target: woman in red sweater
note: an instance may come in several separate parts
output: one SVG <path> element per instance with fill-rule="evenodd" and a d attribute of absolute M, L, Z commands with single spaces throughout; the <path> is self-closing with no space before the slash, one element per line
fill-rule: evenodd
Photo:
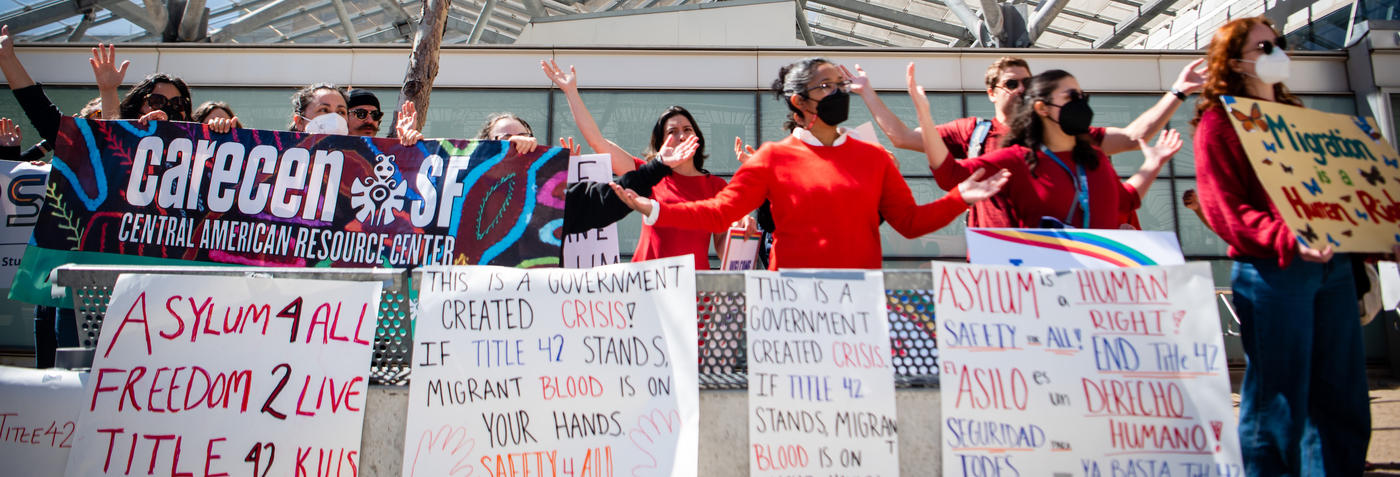
<path fill-rule="evenodd" d="M 1334 256 L 1330 247 L 1318 251 L 1302 244 L 1281 217 L 1259 181 L 1228 118 L 1221 96 L 1230 95 L 1301 106 L 1301 102 L 1283 85 L 1289 70 L 1284 40 L 1266 17 L 1235 19 L 1218 29 L 1208 48 L 1208 78 L 1197 107 L 1194 148 L 1200 208 L 1209 227 L 1229 244 L 1228 255 L 1235 259 L 1232 277 L 1233 304 L 1241 325 L 1241 338 L 1248 362 L 1243 382 L 1239 429 L 1246 475 L 1362 475 L 1370 432 L 1368 392 L 1356 294 L 1350 259 L 1342 253 Z"/>
<path fill-rule="evenodd" d="M 779 141 L 765 144 L 737 170 L 730 184 L 712 199 L 686 203 L 660 204 L 627 191 L 618 190 L 631 207 L 646 216 L 645 222 L 657 225 L 712 230 L 723 227 L 769 200 L 776 229 L 768 268 L 878 268 L 882 267 L 879 226 L 882 219 L 907 238 L 919 237 L 947 225 L 967 208 L 968 204 L 990 197 L 1006 183 L 1007 174 L 995 174 L 984 180 L 980 171 L 944 197 L 925 205 L 917 205 L 891 154 L 880 146 L 849 137 L 846 129 L 836 126 L 847 118 L 850 86 L 836 66 L 821 58 L 809 58 L 783 67 L 772 89 L 791 111 L 786 124 L 793 134 Z M 910 76 L 911 91 L 918 87 Z"/>
<path fill-rule="evenodd" d="M 1141 198 L 1166 162 L 1182 145 L 1179 134 L 1174 131 L 1164 131 L 1156 144 L 1151 146 L 1137 139 L 1145 157 L 1143 169 L 1126 181 L 1120 181 L 1104 153 L 1095 145 L 1102 142 L 1103 129 L 1090 129 L 1093 113 L 1088 104 L 1088 94 L 1083 91 L 1074 77 L 1062 70 L 1049 70 L 1029 79 L 1023 97 L 1024 103 L 1014 115 L 1002 149 L 975 158 L 951 159 L 932 121 L 927 98 L 914 97 L 926 150 L 940 188 L 951 189 L 980 169 L 1011 171 L 1010 184 L 1001 192 L 1009 209 L 1006 213 L 1014 227 L 1037 228 L 1058 222 L 1076 228 L 1117 229 L 1122 222 L 1121 215 L 1139 208 Z"/>
<path fill-rule="evenodd" d="M 688 138 L 694 138 L 699 142 L 693 159 L 671 167 L 672 172 L 652 188 L 652 197 L 663 203 L 677 203 L 714 197 L 727 184 L 722 178 L 710 174 L 703 166 L 706 159 L 703 134 L 690 113 L 682 106 L 672 106 L 663 112 L 654 125 L 644 159 L 633 156 L 611 141 L 605 138 L 583 102 L 577 88 L 577 77 L 573 67 L 566 73 L 552 61 L 541 61 L 542 70 L 565 95 L 576 123 L 584 139 L 595 152 L 610 154 L 614 174 L 620 176 L 636 169 L 659 155 L 665 155 Z M 722 251 L 724 236 L 729 224 L 721 226 L 699 229 L 644 224 L 632 258 L 634 262 L 689 254 L 694 256 L 696 270 L 710 270 L 709 251 L 712 245 L 717 252 Z"/>

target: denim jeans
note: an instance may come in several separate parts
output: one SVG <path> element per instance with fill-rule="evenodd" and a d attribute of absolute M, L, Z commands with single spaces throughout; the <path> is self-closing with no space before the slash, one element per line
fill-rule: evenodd
<path fill-rule="evenodd" d="M 1350 257 L 1340 253 L 1323 265 L 1295 259 L 1287 268 L 1279 268 L 1275 259 L 1236 261 L 1232 276 L 1233 302 L 1240 320 L 1247 367 L 1243 383 L 1239 428 L 1246 474 L 1252 476 L 1349 476 L 1362 474 L 1371 430 L 1368 393 L 1358 309 Z"/>

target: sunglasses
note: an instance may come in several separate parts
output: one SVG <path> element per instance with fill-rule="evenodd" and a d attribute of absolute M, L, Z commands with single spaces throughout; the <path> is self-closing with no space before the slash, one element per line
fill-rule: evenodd
<path fill-rule="evenodd" d="M 834 83 L 824 82 L 814 86 L 806 88 L 802 93 L 805 96 L 814 91 L 825 91 L 829 94 L 838 89 L 845 91 L 849 91 L 852 82 L 848 80 L 844 80 Z"/>
<path fill-rule="evenodd" d="M 1025 83 L 1022 79 L 1009 79 L 1002 82 L 1000 86 L 1008 90 L 1016 90 L 1023 86 Z"/>
<path fill-rule="evenodd" d="M 147 95 L 144 100 L 145 105 L 154 110 L 161 110 L 168 106 L 174 109 L 184 109 L 189 105 L 189 101 L 185 97 L 168 98 L 159 94 L 152 93 Z"/>
<path fill-rule="evenodd" d="M 1285 37 L 1281 36 L 1275 38 L 1272 42 L 1266 41 L 1258 43 L 1255 49 L 1262 51 L 1265 55 L 1269 55 L 1273 53 L 1275 47 L 1281 50 L 1287 50 L 1287 42 Z"/>
<path fill-rule="evenodd" d="M 360 120 L 365 120 L 367 117 L 372 118 L 373 121 L 378 122 L 383 118 L 384 114 L 383 112 L 377 110 L 373 111 L 366 109 L 353 109 L 348 111 L 348 114 L 355 117 Z"/>

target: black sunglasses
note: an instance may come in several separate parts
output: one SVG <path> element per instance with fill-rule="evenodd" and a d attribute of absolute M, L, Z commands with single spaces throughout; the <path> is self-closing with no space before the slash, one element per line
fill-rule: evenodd
<path fill-rule="evenodd" d="M 374 112 L 367 109 L 353 109 L 348 111 L 348 114 L 353 116 L 360 120 L 364 120 L 367 116 L 378 122 L 383 118 L 384 114 L 382 111 L 375 110 Z"/>
<path fill-rule="evenodd" d="M 1272 54 L 1275 47 L 1281 50 L 1287 50 L 1287 43 L 1286 38 L 1282 36 L 1278 36 L 1271 42 L 1266 41 L 1260 42 L 1256 45 L 1256 49 L 1260 50 L 1266 55 Z"/>
<path fill-rule="evenodd" d="M 1023 80 L 1019 79 L 1009 79 L 1001 82 L 1001 87 L 1002 87 L 1008 90 L 1015 90 L 1020 88 L 1023 84 Z"/>
<path fill-rule="evenodd" d="M 183 97 L 169 98 L 159 94 L 151 93 L 146 96 L 144 100 L 145 105 L 154 110 L 159 110 L 163 109 L 168 105 L 175 109 L 184 109 L 189 103 L 187 99 Z"/>

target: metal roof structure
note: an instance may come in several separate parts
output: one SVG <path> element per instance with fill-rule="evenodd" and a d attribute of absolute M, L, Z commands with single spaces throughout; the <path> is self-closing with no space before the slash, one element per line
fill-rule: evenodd
<path fill-rule="evenodd" d="M 1306 23 L 1354 2 L 1338 0 L 918 0 L 794 0 L 804 14 L 772 21 L 797 21 L 799 41 L 809 45 L 885 47 L 986 47 L 1195 49 L 1201 47 L 1215 27 L 1233 18 L 1264 14 L 1294 23 L 1302 12 Z M 411 41 L 424 0 L 142 0 L 0 0 L 0 19 L 21 42 L 204 42 L 250 44 L 331 44 L 394 43 Z M 451 3 L 443 44 L 512 44 L 534 18 L 554 21 L 579 16 L 646 14 L 675 7 L 724 0 L 458 0 Z"/>

